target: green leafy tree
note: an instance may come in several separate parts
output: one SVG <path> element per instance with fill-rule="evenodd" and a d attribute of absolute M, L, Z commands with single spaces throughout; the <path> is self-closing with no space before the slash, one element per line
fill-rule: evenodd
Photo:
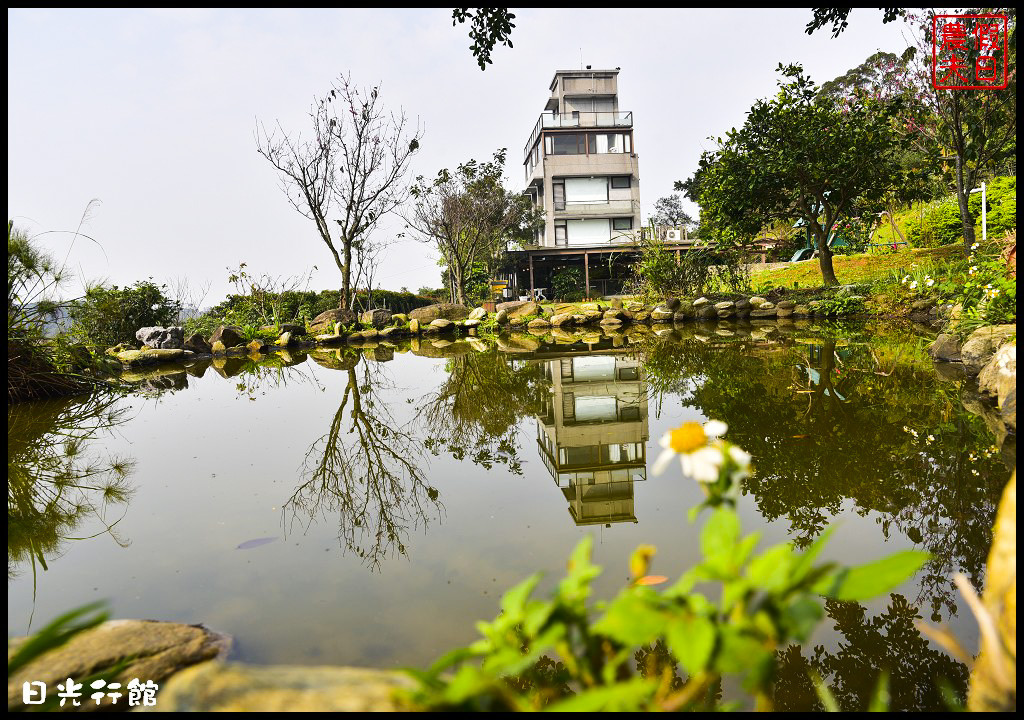
<path fill-rule="evenodd" d="M 71 335 L 90 346 L 104 348 L 123 343 L 136 343 L 135 333 L 139 328 L 151 326 L 168 326 L 175 321 L 179 308 L 165 293 L 166 285 L 158 286 L 149 279 L 124 288 L 99 284 L 88 288 L 83 298 L 70 304 L 69 312 L 72 322 Z"/>
<path fill-rule="evenodd" d="M 836 39 L 848 26 L 848 17 L 853 8 L 812 8 L 813 18 L 806 26 L 805 32 L 809 35 L 831 23 L 832 27 L 832 37 Z M 884 11 L 883 24 L 891 22 L 906 14 L 906 10 L 902 8 L 880 8 Z"/>
<path fill-rule="evenodd" d="M 680 226 L 688 228 L 694 224 L 694 219 L 683 209 L 681 197 L 677 194 L 674 194 L 658 199 L 655 204 L 655 213 L 653 220 L 656 225 L 665 225 L 675 227 Z"/>
<path fill-rule="evenodd" d="M 448 273 L 451 302 L 466 304 L 470 296 L 468 290 L 471 273 L 475 264 L 493 262 L 503 254 L 508 243 L 528 240 L 543 221 L 541 212 L 535 208 L 527 196 L 506 189 L 503 180 L 506 149 L 496 151 L 490 163 L 471 160 L 458 166 L 454 172 L 443 168 L 432 181 L 420 175 L 410 191 L 416 201 L 414 207 L 405 218 L 409 227 L 421 241 L 435 244 Z"/>
<path fill-rule="evenodd" d="M 824 284 L 837 284 L 828 239 L 840 218 L 849 217 L 854 204 L 880 203 L 887 192 L 893 192 L 903 186 L 905 173 L 893 159 L 899 140 L 891 122 L 898 103 L 876 104 L 858 97 L 842 105 L 822 97 L 799 65 L 779 66 L 779 70 L 789 82 L 780 81 L 780 91 L 773 99 L 755 102 L 742 129 L 729 131 L 717 151 L 703 153 L 697 173 L 683 185 L 700 203 L 702 229 L 720 244 L 735 244 L 754 236 L 762 228 L 781 219 L 802 219 L 809 227 L 816 244 Z"/>

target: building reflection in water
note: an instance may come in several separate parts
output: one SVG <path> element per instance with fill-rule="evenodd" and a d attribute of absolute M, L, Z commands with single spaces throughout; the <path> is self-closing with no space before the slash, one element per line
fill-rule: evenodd
<path fill-rule="evenodd" d="M 576 525 L 609 524 L 627 521 L 638 522 L 634 508 L 634 482 L 646 480 L 646 444 L 649 437 L 646 387 L 639 360 L 631 355 L 587 354 L 540 361 L 552 389 L 543 414 L 537 418 L 539 455 L 569 504 L 569 511 Z"/>

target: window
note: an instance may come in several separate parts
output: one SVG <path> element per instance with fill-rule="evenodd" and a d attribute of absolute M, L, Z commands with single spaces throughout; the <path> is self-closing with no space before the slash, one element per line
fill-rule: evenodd
<path fill-rule="evenodd" d="M 561 181 L 556 183 L 552 183 L 553 198 L 554 210 L 565 210 L 566 203 L 565 186 Z"/>
<path fill-rule="evenodd" d="M 565 193 L 565 199 L 569 204 L 588 203 L 608 203 L 608 186 L 607 179 L 603 177 L 597 178 L 568 178 L 564 179 Z"/>
<path fill-rule="evenodd" d="M 548 154 L 559 155 L 585 154 L 585 135 L 576 133 L 558 133 L 550 136 L 551 142 L 551 148 Z"/>
<path fill-rule="evenodd" d="M 611 187 L 614 189 L 627 189 L 631 187 L 631 176 L 616 176 L 611 178 Z"/>
<path fill-rule="evenodd" d="M 622 218 L 614 218 L 612 221 L 613 230 L 631 230 L 633 226 L 632 224 L 633 220 L 632 217 L 626 217 Z"/>
<path fill-rule="evenodd" d="M 589 133 L 589 154 L 621 153 L 627 153 L 631 152 L 631 141 L 629 133 Z"/>
<path fill-rule="evenodd" d="M 554 225 L 555 241 L 555 245 L 565 246 L 567 243 L 567 237 L 566 222 L 564 221 L 558 222 L 557 220 Z"/>

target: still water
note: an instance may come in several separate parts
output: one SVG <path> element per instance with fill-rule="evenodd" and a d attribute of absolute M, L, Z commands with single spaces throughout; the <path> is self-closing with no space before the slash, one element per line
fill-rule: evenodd
<path fill-rule="evenodd" d="M 752 453 L 756 465 L 739 505 L 745 532 L 761 531 L 764 543 L 811 543 L 829 524 L 837 526 L 824 558 L 857 565 L 905 548 L 925 549 L 934 557 L 912 581 L 868 605 L 832 604 L 811 645 L 784 651 L 776 707 L 809 708 L 815 703 L 806 668 L 816 668 L 845 707 L 864 707 L 880 667 L 889 667 L 894 710 L 942 707 L 932 678 L 939 674 L 962 693 L 967 669 L 918 635 L 913 619 L 948 623 L 966 648 L 977 648 L 977 627 L 950 580 L 961 571 L 980 589 L 998 499 L 1014 459 L 977 416 L 967 411 L 971 389 L 958 377 L 942 377 L 922 351 L 928 339 L 910 329 L 792 325 L 693 327 L 662 333 L 506 338 L 497 346 L 475 340 L 296 354 L 256 361 L 238 358 L 128 377 L 137 390 L 127 397 L 19 405 L 9 409 L 9 636 L 25 634 L 68 608 L 107 598 L 113 615 L 205 624 L 234 637 L 233 658 L 251 663 L 346 664 L 382 667 L 425 666 L 447 650 L 475 639 L 474 620 L 494 618 L 502 591 L 539 569 L 547 573 L 547 589 L 562 576 L 569 552 L 586 533 L 595 536 L 595 562 L 605 567 L 595 595 L 609 599 L 628 579 L 628 555 L 641 542 L 659 548 L 650 572 L 675 578 L 699 560 L 698 531 L 685 517 L 703 493 L 673 465 L 660 477 L 649 472 L 662 434 L 685 421 L 724 420 L 728 439 Z"/>

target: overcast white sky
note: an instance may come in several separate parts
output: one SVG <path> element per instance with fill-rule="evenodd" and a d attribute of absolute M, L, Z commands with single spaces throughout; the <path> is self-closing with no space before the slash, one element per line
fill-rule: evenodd
<path fill-rule="evenodd" d="M 122 285 L 150 277 L 162 282 L 186 276 L 195 286 L 212 283 L 204 305 L 216 303 L 229 291 L 226 268 L 245 261 L 253 272 L 297 276 L 317 265 L 311 289 L 338 288 L 340 275 L 314 228 L 288 205 L 272 168 L 256 152 L 253 131 L 257 120 L 305 131 L 310 102 L 345 71 L 360 85 L 380 84 L 384 105 L 419 118 L 426 133 L 412 170 L 428 176 L 471 158 L 486 159 L 499 147 L 508 147 L 508 186 L 522 188 L 522 149 L 546 100 L 553 71 L 591 64 L 595 69 L 619 67 L 620 109 L 633 111 L 644 217 L 677 180 L 691 176 L 708 139 L 741 124 L 752 102 L 775 92 L 777 63 L 801 62 L 819 84 L 843 73 L 877 50 L 904 49 L 903 23 L 881 24 L 881 10 L 855 9 L 848 30 L 834 41 L 828 28 L 806 36 L 811 10 L 619 10 L 517 10 L 512 49 L 498 48 L 484 73 L 470 54 L 467 26 L 452 27 L 451 10 L 8 10 L 8 217 L 32 232 L 74 229 L 91 198 L 100 199 L 83 229 L 103 247 L 78 239 L 68 261 L 78 278 L 66 291 L 74 295 L 85 280 L 105 279 Z M 418 242 L 404 241 L 390 248 L 379 274 L 381 286 L 392 289 L 440 285 L 436 251 Z M 68 252 L 69 236 L 49 235 L 39 238 L 62 258 Z M 377 231 L 390 235 L 402 230 L 398 220 Z"/>

